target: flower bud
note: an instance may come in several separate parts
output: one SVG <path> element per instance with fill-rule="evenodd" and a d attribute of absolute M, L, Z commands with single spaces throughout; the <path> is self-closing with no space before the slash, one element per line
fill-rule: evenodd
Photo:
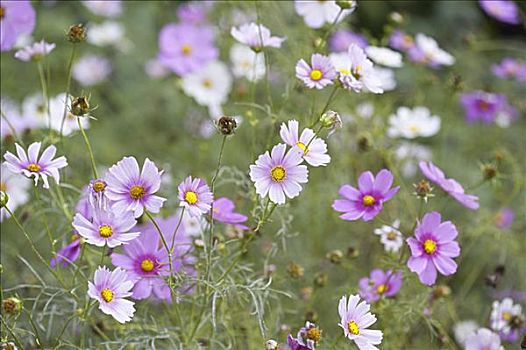
<path fill-rule="evenodd" d="M 359 255 L 359 249 L 355 247 L 351 246 L 350 246 L 347 251 L 347 257 L 350 258 L 357 258 Z"/>
<path fill-rule="evenodd" d="M 443 285 L 438 285 L 433 288 L 432 295 L 433 299 L 438 299 L 449 296 L 451 294 L 451 290 L 449 286 Z"/>
<path fill-rule="evenodd" d="M 526 336 L 525 334 L 521 342 L 521 349 L 524 349 L 522 350 L 526 349 Z"/>
<path fill-rule="evenodd" d="M 360 134 L 357 141 L 358 149 L 363 152 L 369 151 L 372 145 L 372 141 L 370 139 L 369 135 L 365 134 Z"/>
<path fill-rule="evenodd" d="M 235 118 L 228 116 L 223 116 L 217 121 L 217 126 L 221 134 L 227 136 L 225 135 L 230 135 L 234 134 L 235 130 L 237 127 L 237 123 L 235 119 Z"/>
<path fill-rule="evenodd" d="M 353 10 L 356 8 L 357 4 L 358 3 L 354 0 L 336 0 L 336 4 L 343 10 Z"/>
<path fill-rule="evenodd" d="M 328 282 L 328 275 L 325 273 L 317 273 L 314 279 L 314 284 L 319 287 L 324 287 Z"/>
<path fill-rule="evenodd" d="M 0 345 L 0 349 L 3 350 L 16 350 L 18 349 L 15 344 L 14 342 L 2 342 Z"/>
<path fill-rule="evenodd" d="M 270 339 L 266 341 L 265 345 L 265 349 L 268 350 L 277 350 L 278 348 L 278 344 L 275 340 L 271 339 Z"/>
<path fill-rule="evenodd" d="M 288 269 L 289 275 L 293 278 L 300 278 L 304 276 L 304 268 L 300 265 L 293 262 L 292 262 L 288 265 Z"/>
<path fill-rule="evenodd" d="M 300 293 L 301 299 L 307 301 L 311 299 L 313 292 L 313 288 L 311 287 L 303 287 L 305 288 L 301 288 Z"/>
<path fill-rule="evenodd" d="M 394 11 L 396 12 L 391 12 L 389 15 L 389 20 L 394 23 L 397 24 L 401 24 L 404 22 L 404 18 L 401 13 Z"/>
<path fill-rule="evenodd" d="M 484 180 L 490 180 L 496 177 L 497 175 L 497 168 L 495 165 L 491 164 L 486 164 L 482 166 L 482 171 Z"/>
<path fill-rule="evenodd" d="M 69 42 L 74 43 L 79 43 L 86 40 L 87 35 L 87 31 L 85 26 L 82 24 L 77 24 L 70 26 L 70 27 L 66 34 L 66 38 Z"/>
<path fill-rule="evenodd" d="M 1 192 L 0 190 L 0 208 L 1 208 L 5 207 L 9 200 L 9 197 L 6 192 L 2 190 Z"/>
<path fill-rule="evenodd" d="M 336 129 L 340 129 L 344 126 L 343 125 L 340 115 L 337 112 L 330 110 L 326 112 L 320 117 L 319 121 L 322 127 L 330 129 L 329 130 L 329 135 L 330 135 L 336 131 Z"/>
<path fill-rule="evenodd" d="M 429 182 L 425 180 L 421 180 L 418 184 L 413 184 L 415 190 L 414 194 L 418 197 L 422 199 L 427 202 L 428 198 L 434 196 L 432 193 L 433 188 L 431 186 Z"/>
<path fill-rule="evenodd" d="M 326 254 L 326 258 L 332 263 L 335 264 L 340 264 L 341 262 L 343 257 L 343 253 L 339 250 L 334 250 L 332 251 L 331 251 Z"/>
<path fill-rule="evenodd" d="M 90 112 L 89 99 L 89 98 L 84 96 L 80 96 L 75 98 L 74 98 L 71 104 L 71 112 L 73 115 L 81 117 L 89 113 Z"/>
<path fill-rule="evenodd" d="M 308 321 L 313 323 L 317 322 L 318 318 L 318 315 L 316 311 L 310 310 L 306 312 L 305 317 L 305 321 Z"/>
<path fill-rule="evenodd" d="M 9 315 L 14 315 L 19 314 L 22 309 L 22 301 L 19 299 L 15 297 L 9 297 L 9 298 L 2 300 L 2 307 L 5 313 Z"/>

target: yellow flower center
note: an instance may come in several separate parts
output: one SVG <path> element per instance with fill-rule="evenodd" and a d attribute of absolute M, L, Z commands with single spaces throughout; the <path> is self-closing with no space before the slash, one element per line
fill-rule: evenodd
<path fill-rule="evenodd" d="M 110 237 L 113 235 L 113 231 L 111 226 L 107 225 L 103 225 L 99 227 L 99 233 L 101 237 L 106 238 Z"/>
<path fill-rule="evenodd" d="M 354 70 L 354 75 L 356 79 L 359 79 L 361 77 L 361 73 L 362 69 L 361 65 L 357 65 Z"/>
<path fill-rule="evenodd" d="M 186 44 L 184 44 L 181 49 L 181 50 L 183 54 L 183 55 L 187 56 L 188 55 L 192 52 L 192 47 L 190 45 Z"/>
<path fill-rule="evenodd" d="M 342 75 L 349 75 L 351 74 L 350 70 L 346 68 L 343 68 L 338 70 Z"/>
<path fill-rule="evenodd" d="M 419 129 L 417 125 L 416 124 L 413 124 L 409 125 L 409 130 L 414 133 L 416 133 Z"/>
<path fill-rule="evenodd" d="M 187 203 L 193 205 L 197 203 L 198 197 L 196 193 L 192 191 L 187 191 L 185 194 L 184 198 Z"/>
<path fill-rule="evenodd" d="M 425 241 L 423 246 L 426 253 L 429 254 L 433 254 L 436 250 L 437 249 L 435 241 L 430 239 L 425 240 Z"/>
<path fill-rule="evenodd" d="M 209 79 L 204 79 L 202 83 L 205 88 L 211 88 L 213 84 L 211 80 Z"/>
<path fill-rule="evenodd" d="M 5 192 L 7 191 L 7 184 L 4 182 L 0 182 L 0 191 Z"/>
<path fill-rule="evenodd" d="M 314 341 L 314 342 L 318 342 L 321 338 L 321 331 L 319 328 L 315 327 L 314 327 L 307 330 L 306 335 L 307 338 Z"/>
<path fill-rule="evenodd" d="M 150 259 L 144 259 L 141 263 L 141 269 L 145 272 L 149 272 L 153 270 L 154 266 L 154 262 Z"/>
<path fill-rule="evenodd" d="M 135 185 L 131 187 L 130 192 L 129 192 L 131 197 L 134 199 L 139 199 L 143 197 L 145 193 L 145 191 L 143 187 L 139 185 Z"/>
<path fill-rule="evenodd" d="M 5 15 L 5 8 L 0 6 L 0 19 L 3 19 Z"/>
<path fill-rule="evenodd" d="M 370 195 L 365 195 L 362 200 L 363 201 L 363 205 L 367 206 L 371 206 L 375 204 L 376 201 L 374 197 Z"/>
<path fill-rule="evenodd" d="M 510 320 L 512 315 L 511 314 L 510 312 L 506 311 L 505 310 L 502 314 L 502 319 L 506 321 L 509 321 Z"/>
<path fill-rule="evenodd" d="M 388 287 L 387 285 L 383 284 L 382 284 L 377 287 L 377 293 L 379 294 L 383 294 L 387 291 Z"/>
<path fill-rule="evenodd" d="M 351 321 L 349 322 L 348 323 L 348 329 L 351 334 L 355 335 L 359 335 L 359 329 L 357 323 L 355 321 Z"/>
<path fill-rule="evenodd" d="M 27 170 L 31 171 L 32 172 L 38 172 L 42 169 L 41 168 L 38 164 L 32 163 L 27 166 Z"/>
<path fill-rule="evenodd" d="M 303 150 L 305 156 L 309 151 L 306 145 L 303 143 L 299 141 L 296 144 L 299 148 Z"/>
<path fill-rule="evenodd" d="M 283 181 L 286 176 L 286 172 L 284 167 L 279 165 L 274 167 L 271 170 L 271 176 L 272 180 L 276 182 L 279 182 Z"/>
<path fill-rule="evenodd" d="M 322 71 L 318 70 L 319 69 L 315 69 L 310 72 L 310 77 L 311 79 L 316 81 L 320 80 L 323 76 L 323 75 Z"/>
<path fill-rule="evenodd" d="M 397 236 L 397 233 L 395 231 L 391 231 L 387 233 L 387 239 L 393 241 L 391 240 L 395 240 Z"/>
<path fill-rule="evenodd" d="M 409 46 L 413 44 L 413 40 L 410 36 L 406 35 L 403 38 L 403 42 L 408 46 Z"/>
<path fill-rule="evenodd" d="M 106 185 L 105 183 L 101 181 L 98 181 L 93 184 L 93 190 L 98 193 L 103 191 L 105 189 Z"/>
<path fill-rule="evenodd" d="M 112 301 L 114 296 L 113 292 L 109 289 L 108 288 L 104 288 L 101 292 L 101 296 L 104 301 L 106 302 L 110 302 Z"/>

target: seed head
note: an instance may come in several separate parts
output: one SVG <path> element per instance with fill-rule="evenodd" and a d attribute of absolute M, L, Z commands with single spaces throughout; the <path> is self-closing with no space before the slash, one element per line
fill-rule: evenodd
<path fill-rule="evenodd" d="M 74 98 L 71 104 L 71 112 L 73 115 L 81 117 L 89 113 L 90 112 L 89 97 L 84 96 L 81 96 Z"/>
<path fill-rule="evenodd" d="M 79 43 L 85 41 L 87 36 L 87 31 L 86 27 L 82 24 L 77 24 L 70 26 L 70 27 L 66 34 L 66 38 L 69 42 L 74 43 Z"/>
<path fill-rule="evenodd" d="M 9 298 L 2 300 L 2 307 L 5 313 L 9 315 L 14 315 L 19 314 L 22 309 L 22 301 L 19 299 L 15 297 L 9 297 Z"/>
<path fill-rule="evenodd" d="M 230 135 L 234 134 L 235 130 L 237 127 L 237 123 L 235 119 L 235 118 L 228 116 L 223 116 L 217 121 L 217 126 L 219 130 L 222 135 Z"/>

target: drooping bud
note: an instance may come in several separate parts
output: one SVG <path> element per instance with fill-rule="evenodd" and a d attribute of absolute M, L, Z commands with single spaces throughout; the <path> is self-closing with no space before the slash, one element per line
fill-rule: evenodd
<path fill-rule="evenodd" d="M 1 192 L 0 190 L 0 208 L 4 208 L 8 202 L 9 201 L 9 197 L 6 192 L 2 190 Z"/>
<path fill-rule="evenodd" d="M 234 134 L 235 130 L 237 127 L 237 123 L 235 119 L 235 118 L 228 116 L 223 116 L 217 121 L 217 126 L 219 130 L 222 135 L 230 135 Z"/>
<path fill-rule="evenodd" d="M 84 96 L 81 96 L 74 98 L 71 103 L 71 112 L 73 115 L 81 117 L 89 113 L 90 112 L 89 97 Z"/>
<path fill-rule="evenodd" d="M 15 297 L 9 297 L 9 298 L 2 300 L 2 307 L 5 313 L 9 315 L 14 315 L 19 314 L 22 309 L 22 301 L 19 299 Z"/>
<path fill-rule="evenodd" d="M 69 42 L 74 43 L 79 43 L 85 41 L 87 36 L 87 31 L 86 27 L 82 24 L 77 24 L 70 26 L 70 27 L 66 34 L 66 38 Z"/>

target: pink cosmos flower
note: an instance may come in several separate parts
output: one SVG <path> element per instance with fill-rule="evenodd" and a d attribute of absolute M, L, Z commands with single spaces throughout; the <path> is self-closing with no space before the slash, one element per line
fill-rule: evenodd
<path fill-rule="evenodd" d="M 422 161 L 418 164 L 423 174 L 430 180 L 440 186 L 443 190 L 454 198 L 460 203 L 464 206 L 472 210 L 479 209 L 478 196 L 465 194 L 464 188 L 455 180 L 446 178 L 442 170 L 437 167 L 431 162 Z"/>
<path fill-rule="evenodd" d="M 514 211 L 510 208 L 504 208 L 500 210 L 499 210 L 494 218 L 494 222 L 497 227 L 504 230 L 509 229 L 513 223 L 514 217 Z"/>
<path fill-rule="evenodd" d="M 313 54 L 311 57 L 311 67 L 306 61 L 302 59 L 299 60 L 296 65 L 296 77 L 304 82 L 307 87 L 310 88 L 323 89 L 325 86 L 333 84 L 333 79 L 337 77 L 336 71 L 329 58 L 329 57 L 319 54 Z"/>
<path fill-rule="evenodd" d="M 334 210 L 345 213 L 339 217 L 345 220 L 353 221 L 362 218 L 363 221 L 370 221 L 383 209 L 383 203 L 391 199 L 398 191 L 400 187 L 398 186 L 391 188 L 393 181 L 393 175 L 388 169 L 383 169 L 375 176 L 369 171 L 363 172 L 358 179 L 358 189 L 346 184 L 340 188 L 339 193 L 343 198 L 334 201 L 332 207 Z"/>
<path fill-rule="evenodd" d="M 287 198 L 293 198 L 299 195 L 302 189 L 301 183 L 308 183 L 308 171 L 306 165 L 300 165 L 303 161 L 303 159 L 297 150 L 291 149 L 286 153 L 286 144 L 279 144 L 274 146 L 270 154 L 267 152 L 259 156 L 254 165 L 250 165 L 250 174 L 251 180 L 255 183 L 256 191 L 263 198 L 268 195 L 272 202 L 278 204 L 284 204 Z"/>
<path fill-rule="evenodd" d="M 39 42 L 34 43 L 31 45 L 27 46 L 20 50 L 15 53 L 15 58 L 16 58 L 22 61 L 28 61 L 33 60 L 37 61 L 48 55 L 56 46 L 54 43 L 48 43 L 43 40 Z"/>
<path fill-rule="evenodd" d="M 190 215 L 195 217 L 200 216 L 209 212 L 213 201 L 213 194 L 205 181 L 199 178 L 192 179 L 189 175 L 178 187 L 178 197 L 180 201 L 180 206 L 185 207 Z"/>
<path fill-rule="evenodd" d="M 351 44 L 355 44 L 364 50 L 368 45 L 366 37 L 361 34 L 352 32 L 352 31 L 345 29 L 339 29 L 332 34 L 329 41 L 329 46 L 332 52 L 346 52 Z"/>
<path fill-rule="evenodd" d="M 331 159 L 327 152 L 327 146 L 324 140 L 315 136 L 315 134 L 313 130 L 309 128 L 305 128 L 299 136 L 299 123 L 295 120 L 290 120 L 287 124 L 283 123 L 280 129 L 280 135 L 283 141 L 297 151 L 305 160 L 309 164 L 314 167 L 325 166 L 329 163 Z"/>
<path fill-rule="evenodd" d="M 214 220 L 228 224 L 230 224 L 237 228 L 241 230 L 248 230 L 248 227 L 242 224 L 242 223 L 247 221 L 247 216 L 235 212 L 235 205 L 233 201 L 225 197 L 223 197 L 214 201 L 213 205 L 213 209 L 212 216 Z"/>
<path fill-rule="evenodd" d="M 432 212 L 424 215 L 422 222 L 419 222 L 415 230 L 415 236 L 411 237 L 406 240 L 411 250 L 412 255 L 407 262 L 408 268 L 413 272 L 417 273 L 421 282 L 427 285 L 433 285 L 436 281 L 437 275 L 437 271 L 446 276 L 454 274 L 457 269 L 457 265 L 452 258 L 460 256 L 460 246 L 455 240 L 458 234 L 457 230 L 454 224 L 449 221 L 441 222 L 441 215 L 437 212 Z"/>
<path fill-rule="evenodd" d="M 4 155 L 5 160 L 4 164 L 14 173 L 22 174 L 29 178 L 33 176 L 36 186 L 41 177 L 43 181 L 43 187 L 47 189 L 49 185 L 47 177 L 49 176 L 53 177 L 56 183 L 59 184 L 60 178 L 59 169 L 66 167 L 68 165 L 67 160 L 64 156 L 53 159 L 56 152 L 56 147 L 53 145 L 48 146 L 44 151 L 40 157 L 39 155 L 41 146 L 41 142 L 33 142 L 28 148 L 27 155 L 25 150 L 20 145 L 16 144 L 15 145 L 18 157 L 8 151 Z"/>
<path fill-rule="evenodd" d="M 1 20 L 0 21 L 0 50 L 5 51 L 10 50 L 15 44 L 18 37 L 22 34 L 31 34 L 35 26 L 36 17 L 36 13 L 29 0 L 18 0 L 16 1 L 0 1 Z"/>
<path fill-rule="evenodd" d="M 383 297 L 393 297 L 398 293 L 402 285 L 402 271 L 394 272 L 391 270 L 384 271 L 380 269 L 375 269 L 370 272 L 370 277 L 361 278 L 359 282 L 360 295 L 366 302 L 371 303 L 377 301 Z"/>
<path fill-rule="evenodd" d="M 357 295 L 350 295 L 348 301 L 346 296 L 344 296 L 340 299 L 338 309 L 341 320 L 338 325 L 344 330 L 345 337 L 351 340 L 357 345 L 360 350 L 379 350 L 375 345 L 379 345 L 382 341 L 383 335 L 382 331 L 368 329 L 371 325 L 375 323 L 377 319 L 370 311 L 370 305 L 364 301 L 360 301 L 360 297 Z"/>
<path fill-rule="evenodd" d="M 281 37 L 271 36 L 270 30 L 261 24 L 257 24 L 252 22 L 252 23 L 242 25 L 238 28 L 234 27 L 231 28 L 231 35 L 239 42 L 248 46 L 257 52 L 261 51 L 263 47 L 271 47 L 280 48 L 282 43 L 287 38 Z"/>
<path fill-rule="evenodd" d="M 485 13 L 501 22 L 515 25 L 520 23 L 520 13 L 519 8 L 513 1 L 509 0 L 479 0 L 479 4 Z"/>

